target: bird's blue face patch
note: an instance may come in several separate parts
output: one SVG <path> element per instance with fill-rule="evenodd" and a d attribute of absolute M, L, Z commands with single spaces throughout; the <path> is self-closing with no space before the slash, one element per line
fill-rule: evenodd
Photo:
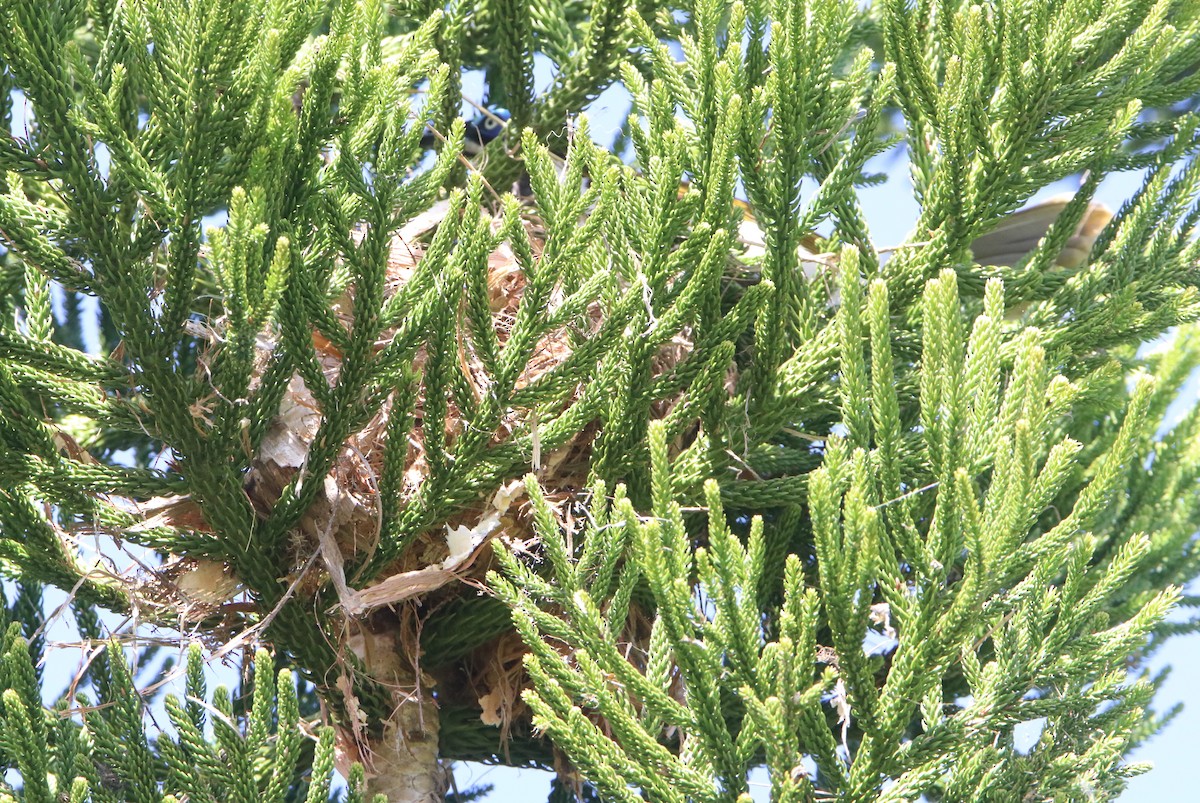
<path fill-rule="evenodd" d="M 464 145 L 464 152 L 468 155 L 477 155 L 485 145 L 496 139 L 503 131 L 510 117 L 509 113 L 502 109 L 492 109 L 481 114 L 473 120 L 466 123 L 466 137 Z"/>
<path fill-rule="evenodd" d="M 472 120 L 466 121 L 465 128 L 464 153 L 469 156 L 477 155 L 482 149 L 486 145 L 502 134 L 510 118 L 510 114 L 507 110 L 496 108 L 482 113 Z M 421 144 L 426 147 L 431 147 L 436 143 L 431 133 L 423 139 Z"/>
<path fill-rule="evenodd" d="M 497 109 L 482 115 L 472 123 L 478 131 L 480 140 L 485 144 L 501 134 L 510 118 L 508 111 Z"/>

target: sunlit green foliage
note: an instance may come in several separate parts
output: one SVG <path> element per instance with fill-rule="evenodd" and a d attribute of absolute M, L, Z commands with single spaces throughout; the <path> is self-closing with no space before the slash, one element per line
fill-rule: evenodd
<path fill-rule="evenodd" d="M 389 773 L 435 774 L 439 760 L 474 759 L 561 769 L 560 797 L 578 771 L 604 799 L 740 800 L 752 768 L 766 766 L 774 800 L 1110 799 L 1136 770 L 1123 756 L 1158 728 L 1141 664 L 1198 564 L 1200 412 L 1163 427 L 1167 409 L 1200 361 L 1197 224 L 1200 183 L 1200 12 L 1188 0 L 996 0 L 984 3 L 829 0 L 459 0 L 48 0 L 0 0 L 0 117 L 14 130 L 0 148 L 0 568 L 23 583 L 31 611 L 42 583 L 147 624 L 264 640 L 318 693 L 341 742 Z M 258 673 L 247 717 L 221 692 L 206 704 L 193 651 L 187 702 L 166 704 L 176 734 L 148 735 L 119 650 L 92 677 L 107 703 L 75 720 L 45 713 L 23 641 L 5 636 L 3 749 L 30 800 L 284 800 L 304 770 L 291 681 Z M 859 189 L 878 182 L 872 158 L 904 149 L 918 218 L 908 241 L 884 250 L 873 239 Z M 1044 189 L 1074 176 L 1081 187 L 1019 259 L 980 265 L 971 247 Z M 1061 262 L 1106 177 L 1139 169 L 1145 181 L 1071 266 Z M 475 156 L 458 112 L 465 73 L 478 70 L 510 122 Z M 615 82 L 633 101 L 619 153 L 593 141 L 583 111 Z M 121 576 L 105 561 L 126 546 L 168 557 L 163 571 Z M 244 598 L 196 603 L 185 572 L 238 585 Z M 309 800 L 326 799 L 333 737 L 316 748 Z M 526 692 L 497 715 L 480 701 L 507 690 L 496 673 Z M 1034 747 L 1018 746 L 1013 733 L 1024 722 L 1044 723 Z M 526 675 L 488 663 L 524 649 Z"/>

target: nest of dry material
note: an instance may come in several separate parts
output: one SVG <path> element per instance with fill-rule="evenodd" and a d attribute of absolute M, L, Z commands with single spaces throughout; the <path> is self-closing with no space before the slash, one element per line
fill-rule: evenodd
<path fill-rule="evenodd" d="M 396 688 L 397 700 L 421 697 L 434 680 L 421 672 L 419 661 L 422 623 L 441 605 L 482 588 L 482 579 L 491 564 L 490 544 L 495 538 L 537 549 L 519 477 L 420 535 L 402 556 L 362 589 L 344 568 L 371 557 L 379 541 L 382 509 L 378 491 L 389 418 L 413 413 L 415 423 L 408 434 L 400 504 L 414 496 L 431 473 L 424 445 L 428 427 L 442 425 L 449 449 L 465 428 L 459 411 L 451 402 L 444 423 L 425 419 L 423 390 L 418 391 L 414 410 L 394 410 L 390 399 L 361 429 L 346 440 L 308 510 L 291 533 L 291 575 L 299 601 L 333 585 L 338 601 L 333 614 L 344 620 L 340 651 L 356 653 L 369 672 Z M 246 476 L 244 490 L 260 516 L 267 516 L 287 485 L 303 467 L 322 419 L 320 405 L 298 375 L 294 375 Z M 509 632 L 478 649 L 438 696 L 479 707 L 482 724 L 499 726 L 502 735 L 522 715 L 523 648 L 517 635 Z M 176 559 L 142 579 L 140 597 L 181 608 L 194 621 L 245 605 L 229 602 L 241 586 L 228 567 L 204 560 Z M 563 447 L 540 456 L 538 475 L 547 499 L 561 510 L 565 527 L 586 481 L 595 426 L 589 425 Z M 507 243 L 488 257 L 488 297 L 495 334 L 502 345 L 508 338 L 525 288 L 525 277 Z M 450 208 L 444 201 L 406 225 L 393 238 L 387 271 L 387 297 L 395 294 L 413 278 L 428 240 Z M 573 338 L 595 334 L 603 321 L 603 310 L 594 303 L 569 332 L 566 326 L 543 337 L 516 383 L 521 388 L 564 362 L 571 354 Z M 208 529 L 197 505 L 184 496 L 144 504 L 144 527 L 171 525 L 202 532 Z M 463 324 L 457 338 L 457 362 L 467 385 L 481 399 L 489 382 Z M 666 372 L 692 353 L 690 331 L 685 330 L 663 347 L 652 365 L 656 374 Z M 336 346 L 314 329 L 311 342 L 327 381 L 336 381 L 343 358 Z M 530 432 L 532 410 L 508 410 L 491 438 L 496 444 L 518 432 Z M 368 759 L 357 732 L 342 741 L 348 759 Z M 353 287 L 333 307 L 344 325 L 350 325 Z M 263 371 L 275 343 L 264 335 L 258 343 L 258 363 Z M 535 257 L 540 255 L 541 239 L 535 224 L 526 225 Z M 206 334 L 213 349 L 222 341 L 219 321 Z M 413 367 L 418 374 L 427 357 L 423 349 L 415 355 Z M 656 406 L 656 415 L 666 415 L 673 403 L 670 399 Z M 649 631 L 645 633 L 627 633 L 630 642 L 642 641 Z M 338 684 L 345 697 L 352 698 L 351 684 Z M 395 333 L 387 332 L 378 346 L 382 349 Z M 410 664 L 398 667 L 398 655 Z"/>

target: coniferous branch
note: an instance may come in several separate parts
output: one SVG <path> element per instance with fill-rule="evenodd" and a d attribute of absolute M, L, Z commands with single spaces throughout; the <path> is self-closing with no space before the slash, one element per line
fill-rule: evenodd
<path fill-rule="evenodd" d="M 56 803 L 62 800 L 92 803 L 138 801 L 283 801 L 303 798 L 311 803 L 329 800 L 329 781 L 333 768 L 333 731 L 325 727 L 321 733 L 309 782 L 298 787 L 293 776 L 305 736 L 300 729 L 293 676 L 287 669 L 280 672 L 277 683 L 271 676 L 272 659 L 264 650 L 257 653 L 253 706 L 242 719 L 234 713 L 227 690 L 218 687 L 209 703 L 204 690 L 202 654 L 198 644 L 188 650 L 186 701 L 168 695 L 165 707 L 177 736 L 150 740 L 145 730 L 142 701 L 121 648 L 115 642 L 109 645 L 104 692 L 94 706 L 80 698 L 82 725 L 64 700 L 52 710 L 43 709 L 29 644 L 20 636 L 20 625 L 13 624 L 5 633 L 3 670 L 4 693 L 0 729 L 6 767 L 19 772 L 19 785 L 0 792 L 0 799 Z M 349 772 L 349 800 L 363 800 L 364 779 L 361 766 Z"/>
<path fill-rule="evenodd" d="M 965 447 L 976 438 L 964 427 L 968 397 L 947 400 L 937 391 L 954 383 L 930 383 L 920 403 L 937 411 L 925 432 L 941 479 L 923 491 L 934 503 L 924 541 L 903 542 L 889 537 L 891 501 L 881 493 L 871 455 L 847 441 L 831 441 L 824 466 L 813 473 L 809 490 L 819 574 L 806 581 L 801 563 L 789 558 L 784 604 L 769 630 L 756 594 L 765 556 L 762 522 L 757 519 L 744 546 L 729 532 L 715 482 L 707 487 L 707 546 L 692 553 L 679 504 L 673 500 L 663 426 L 651 427 L 657 490 L 649 517 L 638 517 L 620 491 L 610 511 L 599 488 L 593 523 L 567 537 L 531 477 L 530 493 L 551 578 L 544 580 L 513 558 L 503 558 L 507 578 L 491 578 L 532 652 L 526 661 L 535 686 L 526 696 L 536 720 L 609 797 L 634 799 L 630 784 L 657 799 L 734 799 L 744 792 L 747 770 L 764 756 L 772 775 L 773 799 L 812 796 L 814 789 L 855 799 L 910 799 L 923 793 L 978 797 L 1016 788 L 1119 790 L 1130 770 L 1119 765 L 1131 723 L 1148 699 L 1149 685 L 1109 673 L 1107 659 L 1143 640 L 1170 603 L 1174 592 L 1144 588 L 1127 598 L 1152 541 L 1122 528 L 1121 546 L 1100 559 L 1096 501 L 1113 498 L 1129 469 L 1130 445 L 1155 430 L 1145 418 L 1152 382 L 1139 382 L 1120 430 L 1065 520 L 1030 540 L 1027 529 L 1067 480 L 1078 445 L 1067 439 L 1044 456 L 1030 453 L 1030 427 L 1047 427 L 1046 375 L 1038 350 L 1027 337 L 1027 368 L 1018 368 L 1000 400 L 1001 420 L 1015 431 L 993 442 L 1014 444 L 982 486 Z M 940 330 L 959 316 L 952 276 L 942 276 L 926 291 L 926 345 L 947 341 Z M 633 640 L 626 589 L 647 582 L 657 611 L 650 640 Z M 1037 750 L 1024 756 L 1011 747 L 1013 724 L 1041 717 L 1048 721 Z M 945 352 L 922 361 L 922 373 L 943 374 L 963 364 Z M 880 637 L 893 641 L 883 661 L 864 646 Z M 736 694 L 745 713 L 733 716 L 722 700 Z M 678 730 L 678 752 L 662 752 L 670 730 Z M 570 542 L 587 545 L 575 556 L 563 549 Z M 613 566 L 622 567 L 616 590 L 609 579 Z M 817 771 L 802 769 L 811 754 Z M 1061 533 L 1093 530 L 1066 540 Z M 994 747 L 999 733 L 1008 747 Z"/>
<path fill-rule="evenodd" d="M 700 2 L 670 8 L 614 2 L 411 4 L 390 18 L 378 2 L 53 2 L 47 12 L 0 0 L 3 114 L 11 120 L 8 82 L 31 103 L 28 136 L 0 142 L 6 319 L 0 323 L 1 555 L 6 569 L 164 624 L 198 620 L 221 636 L 258 627 L 319 690 L 351 755 L 377 757 L 373 790 L 444 782 L 439 755 L 503 756 L 503 744 L 474 748 L 492 713 L 479 702 L 518 688 L 500 658 L 531 648 L 539 720 L 608 795 L 631 779 L 654 798 L 741 794 L 747 767 L 766 760 L 781 800 L 815 786 L 858 800 L 919 793 L 981 797 L 1035 777 L 1055 794 L 1075 784 L 1114 793 L 1147 696 L 1106 671 L 1144 649 L 1168 588 L 1195 573 L 1195 415 L 1158 438 L 1165 407 L 1197 360 L 1188 326 L 1165 357 L 1139 357 L 1137 343 L 1196 319 L 1196 119 L 1146 120 L 1142 110 L 1185 103 L 1196 93 L 1198 18 L 1184 2 L 963 4 Z M 570 665 L 544 651 L 527 621 L 522 648 L 496 602 L 461 593 L 456 577 L 482 579 L 498 534 L 541 553 L 564 588 L 587 588 L 601 608 L 582 607 L 522 568 L 504 595 L 547 633 L 581 642 Z M 922 212 L 910 240 L 890 255 L 875 249 L 857 193 L 871 158 L 904 139 Z M 111 578 L 81 566 L 75 539 L 95 532 L 169 552 L 170 583 Z M 467 161 L 467 127 L 454 122 L 464 65 L 486 68 L 490 100 L 509 104 L 513 127 Z M 579 110 L 618 76 L 634 99 L 631 167 L 594 145 Z M 610 522 L 628 541 L 583 540 L 577 570 L 547 507 L 512 483 L 533 467 L 554 504 Z M 80 323 L 55 321 L 50 301 L 97 298 L 104 357 L 83 355 Z M 1023 758 L 985 739 L 1042 710 L 1051 720 L 1045 749 Z M 1093 202 L 1104 177 L 1146 165 L 1145 187 L 1114 215 Z M 1013 214 L 1041 188 L 1084 173 L 1073 199 Z M 237 770 L 221 783 L 245 798 L 249 760 L 229 731 L 217 731 Z M 630 671 L 594 633 L 624 637 L 646 656 Z M 556 57 L 553 88 L 533 97 L 535 53 Z M 579 489 L 625 487 L 616 520 Z M 582 618 L 577 632 L 533 609 L 546 600 Z M 763 676 L 778 667 L 795 699 L 779 708 Z M 1013 224 L 1039 220 L 1033 239 L 996 252 Z M 133 789 L 153 762 L 135 751 L 120 772 Z M 898 636 L 895 655 L 864 656 L 861 641 Z M 514 763 L 550 764 L 549 749 L 526 741 Z M 617 743 L 568 708 L 584 697 Z M 785 638 L 816 644 L 797 661 L 776 654 Z M 716 606 L 713 619 L 690 610 L 696 588 Z M 1141 368 L 1159 377 L 1131 395 L 1125 384 Z M 522 733 L 524 713 L 505 713 L 504 733 Z M 428 131 L 443 135 L 436 157 L 425 152 Z M 816 756 L 817 772 L 794 772 L 804 754 Z M 606 685 L 619 670 L 634 698 Z M 138 466 L 113 455 L 132 443 Z"/>

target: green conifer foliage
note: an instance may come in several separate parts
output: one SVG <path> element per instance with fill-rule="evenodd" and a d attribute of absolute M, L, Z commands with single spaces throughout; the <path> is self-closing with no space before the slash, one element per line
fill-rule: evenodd
<path fill-rule="evenodd" d="M 11 127 L 19 98 L 23 129 L 0 140 L 0 569 L 24 584 L 23 606 L 36 610 L 42 584 L 69 591 L 84 612 L 95 606 L 227 643 L 266 642 L 320 697 L 328 723 L 314 750 L 307 800 L 325 800 L 334 763 L 353 774 L 352 794 L 428 803 L 446 795 L 452 759 L 558 768 L 557 800 L 584 781 L 604 799 L 744 801 L 752 768 L 767 767 L 773 800 L 1111 799 L 1135 771 L 1123 756 L 1158 728 L 1141 664 L 1200 565 L 1191 541 L 1200 524 L 1200 411 L 1161 431 L 1167 407 L 1200 361 L 1198 257 L 1200 14 L 1189 0 L 995 0 L 986 3 L 829 0 L 484 0 L 443 4 L 425 0 L 0 0 L 0 116 Z M 165 703 L 176 735 L 149 735 L 119 649 L 91 677 L 105 703 L 75 721 L 44 712 L 26 646 L 13 631 L 5 639 L 2 751 L 30 800 L 297 800 L 302 728 L 291 681 L 260 670 L 245 714 L 224 691 L 205 702 L 196 650 L 189 652 L 188 701 Z M 871 158 L 903 147 L 920 216 L 908 241 L 884 250 L 873 241 L 860 194 Z M 510 122 L 474 155 L 458 112 L 465 71 L 479 71 Z M 632 97 L 627 160 L 594 142 L 583 110 L 615 81 Z M 1145 184 L 1115 214 L 1094 201 L 1106 176 L 1141 169 Z M 1040 191 L 1076 176 L 1074 196 L 1016 214 Z M 117 572 L 112 559 L 133 547 L 163 564 Z M 1017 747 L 1017 725 L 1045 722 L 1032 750 Z M 1167 333 L 1168 346 L 1145 354 L 1138 345 Z M 536 86 L 543 61 L 554 64 L 549 88 Z"/>
<path fill-rule="evenodd" d="M 143 704 L 119 644 L 110 644 L 105 696 L 93 703 L 80 695 L 72 709 L 65 699 L 52 710 L 43 709 L 28 643 L 20 636 L 20 624 L 12 624 L 5 633 L 3 713 L 0 717 L 0 736 L 5 766 L 20 773 L 17 789 L 3 784 L 0 801 L 103 803 L 201 801 L 300 801 L 325 803 L 329 798 L 334 759 L 333 729 L 321 730 L 311 768 L 298 783 L 295 774 L 306 736 L 301 732 L 293 677 L 288 670 L 281 671 L 277 680 L 270 675 L 274 662 L 264 650 L 257 653 L 252 708 L 242 716 L 234 712 L 227 689 L 219 687 L 208 701 L 205 694 L 202 649 L 194 643 L 187 652 L 185 702 L 170 694 L 165 705 L 175 737 L 160 735 L 152 743 L 143 720 Z M 362 801 L 365 782 L 361 764 L 350 769 L 347 801 Z"/>

